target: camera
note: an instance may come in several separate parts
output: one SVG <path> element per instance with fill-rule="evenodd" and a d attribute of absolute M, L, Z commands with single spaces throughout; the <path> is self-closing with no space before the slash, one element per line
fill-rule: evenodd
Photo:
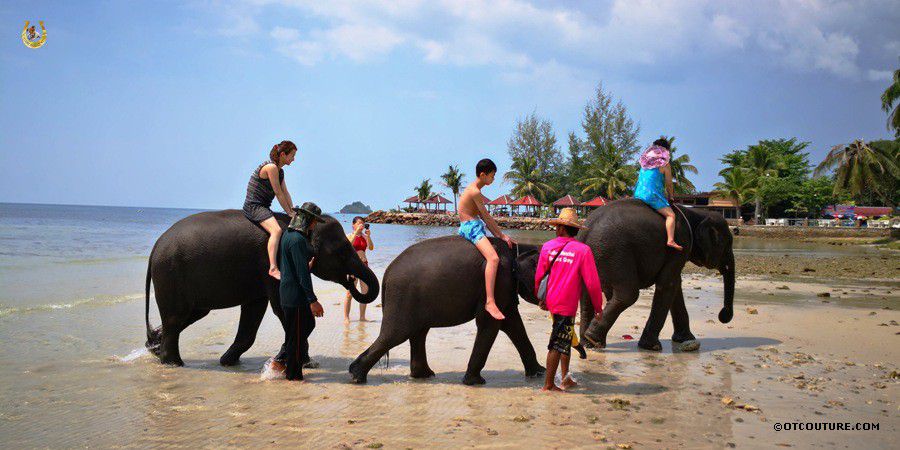
<path fill-rule="evenodd" d="M 369 229 L 370 228 L 370 224 L 369 223 L 365 223 L 364 226 L 365 229 Z"/>

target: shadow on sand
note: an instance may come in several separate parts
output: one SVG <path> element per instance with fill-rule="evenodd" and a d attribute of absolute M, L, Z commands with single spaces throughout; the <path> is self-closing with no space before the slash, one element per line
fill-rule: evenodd
<path fill-rule="evenodd" d="M 726 338 L 701 338 L 697 340 L 701 343 L 700 351 L 691 353 L 699 353 L 722 350 L 729 350 L 741 348 L 753 348 L 761 346 L 774 345 L 778 345 L 783 342 L 775 339 L 760 337 L 728 337 Z M 617 353 L 634 352 L 651 352 L 639 348 L 637 339 L 630 341 L 625 341 L 608 344 L 605 351 L 612 350 Z M 663 347 L 663 351 L 672 350 L 673 346 L 672 340 L 665 339 L 660 341 Z"/>

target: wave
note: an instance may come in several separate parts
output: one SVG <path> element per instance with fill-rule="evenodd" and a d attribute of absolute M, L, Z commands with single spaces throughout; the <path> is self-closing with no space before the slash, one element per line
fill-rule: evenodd
<path fill-rule="evenodd" d="M 129 295 L 94 297 L 79 299 L 64 303 L 17 307 L 4 307 L 0 306 L 0 318 L 14 315 L 45 312 L 68 309 L 84 306 L 109 306 L 141 299 L 145 298 L 143 294 L 127 294 Z"/>

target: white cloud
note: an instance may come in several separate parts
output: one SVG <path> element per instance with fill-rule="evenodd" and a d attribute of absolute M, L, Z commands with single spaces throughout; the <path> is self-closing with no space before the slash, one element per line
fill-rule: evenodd
<path fill-rule="evenodd" d="M 878 70 L 870 69 L 867 73 L 867 78 L 871 81 L 890 81 L 893 75 L 892 71 L 888 70 Z"/>
<path fill-rule="evenodd" d="M 868 32 L 864 23 L 890 7 L 891 1 L 869 0 L 862 4 L 840 0 L 761 0 L 750 2 L 734 0 L 699 0 L 688 2 L 672 0 L 615 0 L 607 6 L 588 5 L 579 9 L 521 0 L 484 1 L 478 0 L 334 0 L 326 2 L 306 0 L 246 0 L 245 10 L 284 9 L 316 19 L 315 29 L 276 39 L 279 51 L 305 64 L 314 64 L 327 58 L 344 58 L 360 63 L 379 59 L 402 47 L 416 49 L 426 63 L 467 66 L 494 66 L 510 80 L 523 73 L 545 71 L 552 67 L 565 67 L 570 71 L 597 68 L 631 68 L 644 65 L 681 63 L 732 56 L 754 58 L 761 64 L 776 64 L 801 72 L 822 72 L 853 79 L 863 74 L 858 62 L 861 40 Z M 900 46 L 896 39 L 886 46 Z"/>

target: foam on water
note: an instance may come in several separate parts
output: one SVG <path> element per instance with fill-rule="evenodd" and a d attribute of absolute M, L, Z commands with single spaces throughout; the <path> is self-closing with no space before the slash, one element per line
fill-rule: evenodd
<path fill-rule="evenodd" d="M 0 307 L 0 318 L 12 315 L 76 308 L 83 305 L 94 306 L 108 306 L 131 301 L 143 298 L 143 294 L 128 294 L 130 295 L 102 297 L 92 297 L 74 300 L 69 302 L 54 304 L 50 304 L 22 307 Z"/>
<path fill-rule="evenodd" d="M 261 381 L 268 381 L 281 379 L 285 379 L 285 373 L 281 371 L 277 370 L 272 367 L 272 363 L 274 362 L 274 358 L 269 358 L 263 366 L 261 371 L 260 378 Z"/>
<path fill-rule="evenodd" d="M 122 356 L 114 355 L 114 357 L 117 361 L 127 363 L 131 362 L 144 356 L 150 354 L 149 350 L 145 347 L 141 347 L 133 350 L 127 355 L 123 357 Z"/>

